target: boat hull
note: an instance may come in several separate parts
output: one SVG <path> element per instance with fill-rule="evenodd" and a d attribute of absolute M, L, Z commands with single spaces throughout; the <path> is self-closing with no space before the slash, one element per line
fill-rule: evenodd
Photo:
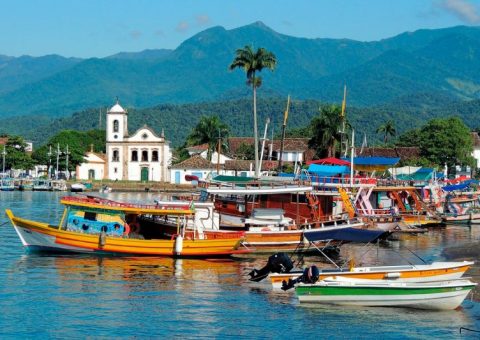
<path fill-rule="evenodd" d="M 227 238 L 196 240 L 184 239 L 181 250 L 176 249 L 176 240 L 146 240 L 107 236 L 102 240 L 101 235 L 79 233 L 59 229 L 44 223 L 27 220 L 13 216 L 12 211 L 6 211 L 23 245 L 29 250 L 36 251 L 112 254 L 127 255 L 143 255 L 189 257 L 208 257 L 227 256 L 250 251 L 241 247 L 242 238 Z"/>
<path fill-rule="evenodd" d="M 357 267 L 350 271 L 338 271 L 330 270 L 326 272 L 320 272 L 320 280 L 333 276 L 345 278 L 377 280 L 385 280 L 409 282 L 428 282 L 459 279 L 474 263 L 470 261 L 464 261 L 462 262 L 435 262 L 429 265 L 407 266 L 368 267 Z M 288 282 L 289 279 L 294 279 L 302 275 L 302 272 L 292 272 L 290 273 L 283 273 L 279 274 L 275 273 L 269 275 L 273 288 L 280 289 L 283 281 Z"/>
<path fill-rule="evenodd" d="M 377 285 L 363 284 L 361 285 L 346 283 L 323 284 L 322 282 L 312 285 L 301 285 L 297 286 L 296 291 L 300 302 L 307 303 L 315 303 L 339 305 L 364 306 L 393 307 L 404 307 L 434 310 L 449 310 L 457 308 L 463 301 L 476 284 L 470 282 L 465 280 L 456 280 L 460 283 L 455 283 L 456 281 L 446 284 L 435 284 L 427 285 L 417 284 Z"/>
<path fill-rule="evenodd" d="M 469 213 L 467 214 L 461 214 L 457 215 L 443 216 L 442 218 L 442 222 L 445 223 L 455 223 L 476 224 L 480 224 L 480 213 Z"/>

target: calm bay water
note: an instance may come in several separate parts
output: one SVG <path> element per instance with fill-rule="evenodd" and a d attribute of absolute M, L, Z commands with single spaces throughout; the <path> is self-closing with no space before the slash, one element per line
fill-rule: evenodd
<path fill-rule="evenodd" d="M 373 338 L 447 338 L 478 336 L 478 333 L 459 334 L 460 326 L 480 330 L 480 306 L 478 302 L 465 301 L 461 310 L 438 312 L 405 309 L 383 308 L 306 307 L 299 304 L 294 294 L 272 291 L 268 283 L 253 284 L 246 279 L 247 273 L 254 267 L 260 268 L 266 261 L 266 256 L 234 261 L 226 260 L 193 260 L 143 257 L 49 256 L 26 253 L 9 222 L 0 227 L 0 338 L 33 338 L 135 337 L 148 338 L 163 336 L 183 338 L 211 337 L 284 338 Z M 462 244 L 480 238 L 480 227 L 447 226 L 416 236 L 402 236 L 401 241 L 393 241 L 365 253 L 366 247 L 350 245 L 342 247 L 342 256 L 356 255 L 360 264 L 399 264 L 415 260 L 408 248 L 427 260 L 442 260 L 441 253 L 445 247 Z M 54 223 L 58 221 L 63 210 L 58 201 L 65 193 L 19 192 L 0 192 L 0 225 L 7 221 L 3 211 L 10 207 L 19 216 Z M 110 198 L 153 202 L 157 195 L 144 193 L 120 194 L 111 193 Z M 468 275 L 477 273 L 480 268 L 477 264 Z M 307 262 L 317 263 L 315 258 L 309 258 Z M 473 275 L 473 281 L 480 282 L 480 278 Z"/>

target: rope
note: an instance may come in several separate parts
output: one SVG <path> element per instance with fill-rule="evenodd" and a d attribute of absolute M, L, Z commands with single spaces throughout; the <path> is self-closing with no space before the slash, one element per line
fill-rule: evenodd
<path fill-rule="evenodd" d="M 1 222 L 0 227 L 10 222 L 8 221 L 6 221 L 2 223 Z"/>
<path fill-rule="evenodd" d="M 460 327 L 459 330 L 460 335 L 462 332 L 462 330 L 464 330 L 472 332 L 480 333 L 480 330 L 469 329 L 469 328 L 464 327 Z"/>

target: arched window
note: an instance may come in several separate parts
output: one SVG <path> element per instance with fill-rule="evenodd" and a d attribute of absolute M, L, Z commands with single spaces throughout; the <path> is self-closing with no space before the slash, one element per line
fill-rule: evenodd
<path fill-rule="evenodd" d="M 113 132 L 119 132 L 119 122 L 118 120 L 114 120 L 113 123 Z"/>
<path fill-rule="evenodd" d="M 142 150 L 142 154 L 141 159 L 142 162 L 148 162 L 148 151 L 146 150 Z"/>
<path fill-rule="evenodd" d="M 152 157 L 151 161 L 154 162 L 158 162 L 158 152 L 157 150 L 153 150 L 152 153 Z"/>
<path fill-rule="evenodd" d="M 138 160 L 138 152 L 137 150 L 133 150 L 131 156 L 131 161 L 133 162 L 137 162 Z"/>
<path fill-rule="evenodd" d="M 119 152 L 116 148 L 114 151 L 113 149 L 112 157 L 112 161 L 114 162 L 118 162 L 119 160 Z"/>

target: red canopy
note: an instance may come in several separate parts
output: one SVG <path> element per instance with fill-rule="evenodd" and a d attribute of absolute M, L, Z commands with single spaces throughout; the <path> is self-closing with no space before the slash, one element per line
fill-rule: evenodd
<path fill-rule="evenodd" d="M 350 166 L 350 162 L 340 159 L 335 158 L 333 157 L 328 157 L 330 158 L 326 158 L 317 160 L 310 161 L 305 164 L 309 165 L 311 164 L 328 165 L 343 165 Z"/>

